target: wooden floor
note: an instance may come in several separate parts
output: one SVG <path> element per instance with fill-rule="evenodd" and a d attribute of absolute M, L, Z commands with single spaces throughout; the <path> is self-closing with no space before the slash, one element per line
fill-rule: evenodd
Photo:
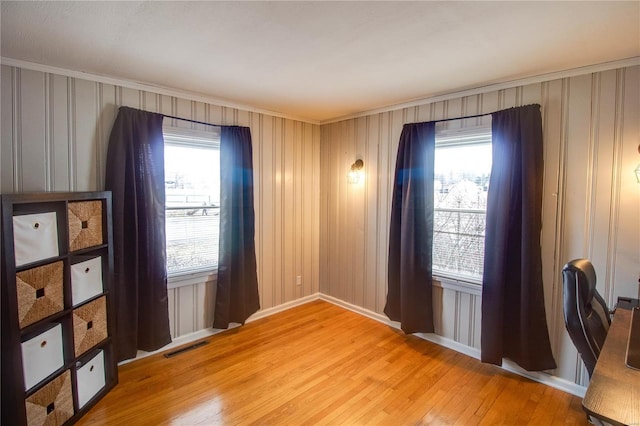
<path fill-rule="evenodd" d="M 333 425 L 478 424 L 494 425 L 511 424 L 587 424 L 579 398 L 480 362 L 472 358 L 415 337 L 406 335 L 375 321 L 322 301 L 315 301 L 208 338 L 209 344 L 169 359 L 156 355 L 120 367 L 118 386 L 86 414 L 78 425 L 207 425 L 222 424 L 301 425 L 329 424 Z"/>

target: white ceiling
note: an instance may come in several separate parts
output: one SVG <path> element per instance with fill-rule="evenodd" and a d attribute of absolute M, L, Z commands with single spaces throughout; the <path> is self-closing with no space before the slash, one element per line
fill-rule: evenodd
<path fill-rule="evenodd" d="M 465 89 L 606 62 L 640 56 L 640 2 L 286 2 L 26 2 L 1 1 L 1 57 L 164 87 L 320 122 L 342 116 Z"/>

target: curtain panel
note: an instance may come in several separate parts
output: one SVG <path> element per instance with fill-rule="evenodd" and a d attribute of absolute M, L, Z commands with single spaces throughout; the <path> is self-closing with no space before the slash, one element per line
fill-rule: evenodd
<path fill-rule="evenodd" d="M 258 288 L 256 255 L 255 250 L 255 224 L 253 178 L 252 143 L 250 129 L 246 127 L 230 126 L 221 126 L 220 169 L 220 196 L 221 200 L 220 218 L 219 257 L 216 298 L 213 328 L 227 329 L 230 322 L 243 324 L 248 317 L 260 309 Z"/>
<path fill-rule="evenodd" d="M 487 202 L 482 308 L 481 357 L 483 362 L 501 365 L 503 358 L 509 358 L 527 370 L 532 371 L 554 369 L 556 365 L 552 354 L 545 313 L 540 242 L 543 180 L 543 154 L 542 123 L 539 105 L 530 105 L 496 112 L 492 114 L 492 167 Z"/>
<path fill-rule="evenodd" d="M 162 129 L 163 115 L 124 107 L 120 107 L 110 135 L 107 159 L 105 188 L 112 191 L 113 203 L 114 272 L 114 295 L 116 310 L 116 344 L 118 361 L 135 357 L 138 349 L 146 351 L 156 350 L 171 342 L 169 326 L 166 263 L 164 166 L 164 145 Z"/>
<path fill-rule="evenodd" d="M 399 143 L 393 187 L 388 266 L 388 291 L 384 313 L 392 320 L 400 322 L 402 330 L 407 334 L 418 332 L 434 332 L 432 301 L 432 271 L 434 162 L 435 148 L 435 122 L 404 124 Z"/>

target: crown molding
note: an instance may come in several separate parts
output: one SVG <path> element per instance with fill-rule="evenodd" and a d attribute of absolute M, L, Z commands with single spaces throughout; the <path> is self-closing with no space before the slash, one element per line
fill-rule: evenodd
<path fill-rule="evenodd" d="M 208 103 L 223 107 L 232 108 L 260 114 L 318 125 L 320 121 L 258 108 L 202 95 L 192 92 L 118 78 L 78 71 L 46 65 L 1 56 L 0 59 L 0 64 L 36 71 L 92 81 L 105 84 L 124 87 L 136 90 L 140 90 L 163 95 L 181 98 L 192 101 Z"/>
<path fill-rule="evenodd" d="M 640 65 L 640 56 L 630 58 L 559 71 L 518 79 L 485 85 L 423 98 L 356 113 L 321 121 L 321 125 L 329 124 L 356 118 L 382 113 L 453 99 L 521 86 L 593 73 L 634 66 Z"/>
<path fill-rule="evenodd" d="M 262 109 L 215 98 L 191 92 L 123 79 L 67 69 L 5 57 L 0 57 L 0 64 L 91 81 L 155 93 L 168 96 L 172 96 L 194 101 L 207 103 L 225 107 L 318 125 L 324 125 L 361 117 L 403 109 L 467 96 L 471 96 L 492 91 L 503 90 L 525 85 L 566 78 L 587 74 L 640 65 L 640 56 L 597 64 L 523 78 L 465 89 L 422 98 L 325 120 L 316 120 Z"/>

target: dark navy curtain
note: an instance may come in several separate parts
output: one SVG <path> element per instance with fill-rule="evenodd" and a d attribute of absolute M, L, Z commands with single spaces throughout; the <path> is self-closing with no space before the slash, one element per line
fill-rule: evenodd
<path fill-rule="evenodd" d="M 435 147 L 435 122 L 404 124 L 399 145 L 393 187 L 388 266 L 388 292 L 384 312 L 392 320 L 400 322 L 402 330 L 406 333 L 425 332 L 434 332 L 432 302 L 432 270 L 434 161 Z"/>
<path fill-rule="evenodd" d="M 543 163 L 542 123 L 539 105 L 530 105 L 492 113 L 492 168 L 488 193 L 482 302 L 481 358 L 483 362 L 501 365 L 503 358 L 509 358 L 527 370 L 532 371 L 554 369 L 556 365 L 551 350 L 545 313 L 540 242 L 542 201 Z"/>
<path fill-rule="evenodd" d="M 121 106 L 110 135 L 107 159 L 105 189 L 112 191 L 113 205 L 114 290 L 117 357 L 119 361 L 135 357 L 138 349 L 152 351 L 160 348 L 171 342 L 169 327 L 167 286 L 165 224 L 164 147 L 162 128 L 163 115 Z"/>
<path fill-rule="evenodd" d="M 227 329 L 230 322 L 243 324 L 249 316 L 260 309 L 259 301 L 255 244 L 255 224 L 253 178 L 252 145 L 250 129 L 246 127 L 230 126 L 222 126 L 221 131 L 220 168 L 220 195 L 221 199 L 220 216 L 219 258 L 216 297 L 213 327 Z"/>

